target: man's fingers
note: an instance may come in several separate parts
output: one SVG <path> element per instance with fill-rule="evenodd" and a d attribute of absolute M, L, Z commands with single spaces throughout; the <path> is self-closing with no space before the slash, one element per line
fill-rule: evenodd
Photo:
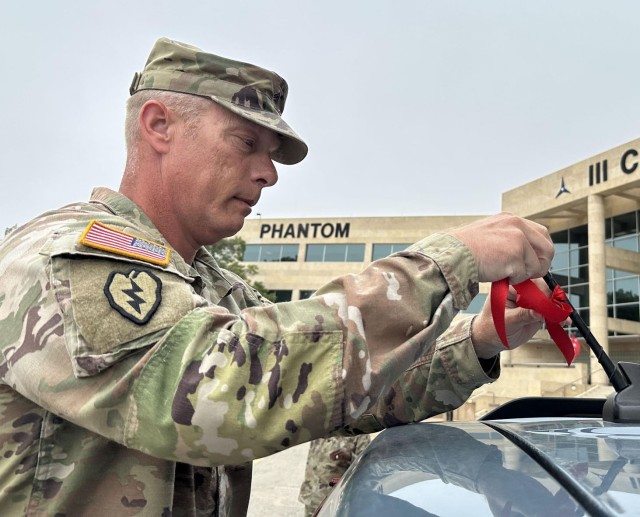
<path fill-rule="evenodd" d="M 544 322 L 544 317 L 536 311 L 529 309 L 524 309 L 521 316 L 523 323 L 540 323 Z"/>
<path fill-rule="evenodd" d="M 491 282 L 505 278 L 509 278 L 511 284 L 519 283 L 527 279 L 541 277 L 548 271 L 554 254 L 554 247 L 546 227 L 511 214 L 501 213 L 452 230 L 450 233 L 462 241 L 469 249 L 475 258 L 478 269 L 480 281 Z"/>

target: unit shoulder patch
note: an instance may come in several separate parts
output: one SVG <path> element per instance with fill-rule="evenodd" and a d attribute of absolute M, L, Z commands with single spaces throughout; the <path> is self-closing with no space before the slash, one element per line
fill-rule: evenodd
<path fill-rule="evenodd" d="M 151 241 L 116 229 L 106 225 L 96 220 L 92 220 L 88 225 L 81 236 L 79 242 L 84 245 L 90 247 L 151 263 L 166 266 L 169 262 L 171 250 L 167 247 Z"/>
<path fill-rule="evenodd" d="M 144 325 L 149 321 L 160 305 L 162 296 L 162 281 L 151 271 L 132 269 L 127 272 L 114 271 L 110 274 L 104 287 L 104 293 L 111 307 L 118 311 L 121 315 L 139 325 Z"/>

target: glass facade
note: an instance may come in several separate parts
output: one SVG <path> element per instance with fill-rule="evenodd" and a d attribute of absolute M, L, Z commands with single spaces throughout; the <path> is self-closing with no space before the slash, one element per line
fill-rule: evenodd
<path fill-rule="evenodd" d="M 639 275 L 615 269 L 607 268 L 606 273 L 608 317 L 634 321 L 640 321 L 640 280 Z M 635 252 L 639 252 L 639 212 L 635 211 L 606 219 L 606 245 Z"/>
<path fill-rule="evenodd" d="M 589 324 L 588 259 L 587 225 L 552 234 L 555 247 L 555 254 L 551 269 L 553 275 L 569 297 L 570 301 L 588 325 Z M 640 321 L 640 279 L 639 275 L 615 269 L 607 268 L 606 273 L 608 316 L 625 320 Z M 605 219 L 605 245 L 635 252 L 640 251 L 639 238 L 639 225 L 640 211 L 635 211 Z"/>
<path fill-rule="evenodd" d="M 572 229 L 554 233 L 551 236 L 555 246 L 555 255 L 551 265 L 551 271 L 555 279 L 565 292 L 573 306 L 588 326 L 589 324 L 588 260 L 588 237 L 587 226 L 583 225 Z"/>
<path fill-rule="evenodd" d="M 306 262 L 364 262 L 364 244 L 308 244 L 306 252 Z"/>
<path fill-rule="evenodd" d="M 370 260 L 374 261 L 388 256 L 396 252 L 401 251 L 407 248 L 411 243 L 394 243 L 392 244 L 373 244 L 372 259 Z"/>
<path fill-rule="evenodd" d="M 280 262 L 297 261 L 299 249 L 299 244 L 248 244 L 245 249 L 243 261 L 248 262 Z"/>

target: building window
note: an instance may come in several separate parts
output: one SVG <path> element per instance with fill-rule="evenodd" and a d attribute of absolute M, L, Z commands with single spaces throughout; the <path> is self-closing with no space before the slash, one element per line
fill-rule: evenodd
<path fill-rule="evenodd" d="M 578 227 L 555 233 L 551 235 L 555 248 L 555 254 L 551 266 L 551 271 L 555 279 L 565 292 L 574 308 L 582 317 L 587 325 L 589 324 L 588 265 L 588 230 L 586 224 Z"/>
<path fill-rule="evenodd" d="M 607 291 L 608 313 L 609 317 L 634 321 L 640 321 L 640 280 L 638 275 L 634 275 L 623 271 L 607 269 Z"/>
<path fill-rule="evenodd" d="M 567 294 L 570 301 L 582 318 L 589 324 L 589 298 L 588 289 L 589 285 L 588 264 L 587 225 L 552 234 L 556 251 L 551 268 L 552 274 Z M 609 317 L 640 322 L 640 276 L 623 271 L 606 268 L 607 310 Z M 640 212 L 634 211 L 605 219 L 605 245 L 612 247 L 636 252 L 640 251 L 639 231 L 640 227 L 639 220 Z"/>
<path fill-rule="evenodd" d="M 310 298 L 315 292 L 315 290 L 300 290 L 300 298 L 301 300 Z"/>
<path fill-rule="evenodd" d="M 637 221 L 638 211 L 628 213 L 605 219 L 606 244 L 612 247 L 626 249 L 632 251 L 638 251 L 638 226 Z"/>
<path fill-rule="evenodd" d="M 248 262 L 282 262 L 297 261 L 299 246 L 298 244 L 248 244 L 245 249 L 243 261 Z"/>
<path fill-rule="evenodd" d="M 555 233 L 551 235 L 555 248 L 555 254 L 551 266 L 551 270 L 555 279 L 563 288 L 573 285 L 588 283 L 588 260 L 587 225 L 565 231 Z"/>
<path fill-rule="evenodd" d="M 372 261 L 374 261 L 388 256 L 396 252 L 401 251 L 407 248 L 411 243 L 403 243 L 401 244 L 395 243 L 393 244 L 373 244 Z"/>
<path fill-rule="evenodd" d="M 307 244 L 306 261 L 309 262 L 364 262 L 364 244 Z"/>
<path fill-rule="evenodd" d="M 607 268 L 606 272 L 607 300 L 608 316 L 614 318 L 635 321 L 640 321 L 640 276 L 624 271 Z M 605 219 L 606 245 L 634 252 L 639 252 L 639 211 L 634 211 Z"/>
<path fill-rule="evenodd" d="M 292 290 L 271 290 L 272 293 L 274 293 L 276 303 L 287 302 L 291 301 L 292 299 Z"/>

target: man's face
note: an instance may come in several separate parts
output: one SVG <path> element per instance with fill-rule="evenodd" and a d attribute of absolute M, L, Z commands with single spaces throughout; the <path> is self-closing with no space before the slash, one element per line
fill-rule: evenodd
<path fill-rule="evenodd" d="M 277 172 L 270 156 L 280 143 L 276 133 L 238 116 L 211 101 L 210 108 L 203 113 L 195 130 L 189 130 L 179 118 L 175 126 L 175 144 L 167 157 L 169 167 L 163 167 L 162 179 L 170 194 L 169 216 L 176 219 L 178 229 L 194 248 L 215 242 L 238 232 L 260 197 L 263 188 L 274 185 L 277 180 Z"/>

